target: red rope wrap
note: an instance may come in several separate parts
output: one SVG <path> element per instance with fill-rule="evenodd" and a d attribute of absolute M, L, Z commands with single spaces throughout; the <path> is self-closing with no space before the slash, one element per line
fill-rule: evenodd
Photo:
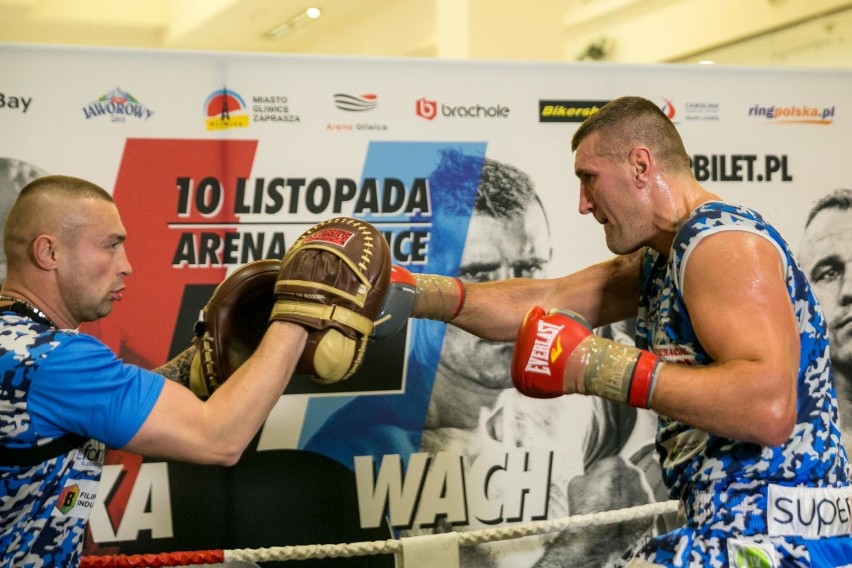
<path fill-rule="evenodd" d="M 224 550 L 208 550 L 206 551 L 184 551 L 154 554 L 95 556 L 84 556 L 81 561 L 80 568 L 143 568 L 147 567 L 156 568 L 170 566 L 184 566 L 194 564 L 211 564 L 224 562 Z"/>

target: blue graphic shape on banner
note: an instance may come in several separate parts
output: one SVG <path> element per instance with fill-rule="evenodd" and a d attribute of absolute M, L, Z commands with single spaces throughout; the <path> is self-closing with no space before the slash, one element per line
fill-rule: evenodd
<path fill-rule="evenodd" d="M 397 181 L 408 191 L 408 199 L 418 207 L 407 212 L 356 211 L 355 216 L 372 223 L 393 243 L 403 233 L 424 233 L 418 241 L 423 260 L 406 262 L 398 257 L 418 256 L 410 250 L 394 250 L 394 263 L 403 265 L 413 272 L 457 275 L 483 164 L 487 143 L 480 142 L 371 142 L 366 156 L 363 177 L 385 181 L 377 184 L 379 190 L 400 191 Z M 441 350 L 446 323 L 426 320 L 411 320 L 406 374 L 400 393 L 357 396 L 348 399 L 313 397 L 308 404 L 299 447 L 334 459 L 350 468 L 354 467 L 353 456 L 372 455 L 379 463 L 383 455 L 397 454 L 406 464 L 411 453 L 418 451 Z M 384 194 L 379 199 L 397 200 Z"/>

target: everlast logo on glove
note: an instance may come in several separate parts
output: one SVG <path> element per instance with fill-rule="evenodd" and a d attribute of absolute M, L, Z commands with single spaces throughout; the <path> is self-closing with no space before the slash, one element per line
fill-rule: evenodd
<path fill-rule="evenodd" d="M 525 368 L 526 372 L 543 374 L 549 376 L 551 375 L 551 368 L 550 363 L 558 359 L 563 350 L 559 341 L 559 333 L 563 330 L 565 326 L 551 324 L 544 321 L 539 321 L 536 338 Z"/>

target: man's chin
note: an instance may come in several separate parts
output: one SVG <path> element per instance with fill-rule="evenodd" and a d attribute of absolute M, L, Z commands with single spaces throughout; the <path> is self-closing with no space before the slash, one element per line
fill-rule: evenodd
<path fill-rule="evenodd" d="M 608 249 L 613 253 L 619 255 L 627 254 L 625 244 L 618 239 L 614 236 L 608 231 L 606 233 L 606 244 Z"/>
<path fill-rule="evenodd" d="M 113 305 L 112 301 L 110 301 L 105 303 L 98 306 L 95 317 L 88 321 L 93 321 L 105 317 L 110 314 L 113 310 Z"/>

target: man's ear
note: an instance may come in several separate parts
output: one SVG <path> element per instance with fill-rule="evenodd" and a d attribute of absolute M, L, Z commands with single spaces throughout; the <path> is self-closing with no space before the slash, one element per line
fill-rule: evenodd
<path fill-rule="evenodd" d="M 643 187 L 648 183 L 652 161 L 652 156 L 649 148 L 642 146 L 637 146 L 632 149 L 628 157 L 630 165 L 632 169 L 635 182 L 638 187 Z"/>
<path fill-rule="evenodd" d="M 39 267 L 46 270 L 51 270 L 56 266 L 55 251 L 56 241 L 56 237 L 52 235 L 39 235 L 34 241 L 32 247 L 33 262 Z"/>

